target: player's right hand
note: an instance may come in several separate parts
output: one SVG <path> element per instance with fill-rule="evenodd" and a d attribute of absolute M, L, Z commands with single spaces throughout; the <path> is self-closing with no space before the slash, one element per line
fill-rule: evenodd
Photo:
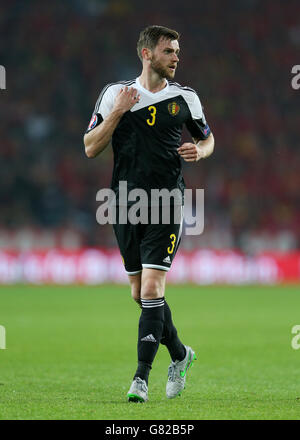
<path fill-rule="evenodd" d="M 139 102 L 140 98 L 140 96 L 135 88 L 128 88 L 126 85 L 125 87 L 121 89 L 115 99 L 114 106 L 114 110 L 120 111 L 120 112 L 124 113 L 130 110 L 135 104 Z"/>

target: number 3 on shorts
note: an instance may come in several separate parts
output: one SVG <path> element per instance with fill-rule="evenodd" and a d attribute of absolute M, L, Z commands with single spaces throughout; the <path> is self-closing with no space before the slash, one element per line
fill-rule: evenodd
<path fill-rule="evenodd" d="M 176 241 L 176 236 L 175 234 L 171 234 L 170 236 L 171 240 L 171 246 L 168 247 L 167 250 L 169 254 L 172 254 L 173 253 Z"/>

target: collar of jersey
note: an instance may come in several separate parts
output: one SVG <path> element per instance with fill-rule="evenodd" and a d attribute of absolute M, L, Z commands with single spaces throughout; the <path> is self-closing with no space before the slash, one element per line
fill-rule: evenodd
<path fill-rule="evenodd" d="M 136 84 L 137 88 L 141 89 L 143 92 L 149 96 L 153 97 L 155 96 L 159 96 L 166 93 L 167 92 L 169 88 L 169 85 L 168 80 L 166 86 L 161 90 L 157 92 L 153 93 L 143 87 L 140 83 L 139 78 L 136 78 Z"/>

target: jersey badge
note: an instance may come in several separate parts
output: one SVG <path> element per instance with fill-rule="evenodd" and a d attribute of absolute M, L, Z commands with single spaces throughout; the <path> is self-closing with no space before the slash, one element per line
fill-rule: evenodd
<path fill-rule="evenodd" d="M 176 102 L 172 102 L 168 104 L 168 109 L 169 113 L 173 116 L 175 116 L 179 113 L 180 109 L 180 107 Z"/>

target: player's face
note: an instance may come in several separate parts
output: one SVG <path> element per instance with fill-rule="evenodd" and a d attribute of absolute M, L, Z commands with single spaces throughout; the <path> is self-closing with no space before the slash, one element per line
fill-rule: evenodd
<path fill-rule="evenodd" d="M 161 38 L 152 53 L 151 64 L 152 69 L 163 78 L 172 79 L 174 78 L 177 66 L 179 59 L 178 57 L 179 53 L 179 44 L 177 40 L 169 40 Z"/>

